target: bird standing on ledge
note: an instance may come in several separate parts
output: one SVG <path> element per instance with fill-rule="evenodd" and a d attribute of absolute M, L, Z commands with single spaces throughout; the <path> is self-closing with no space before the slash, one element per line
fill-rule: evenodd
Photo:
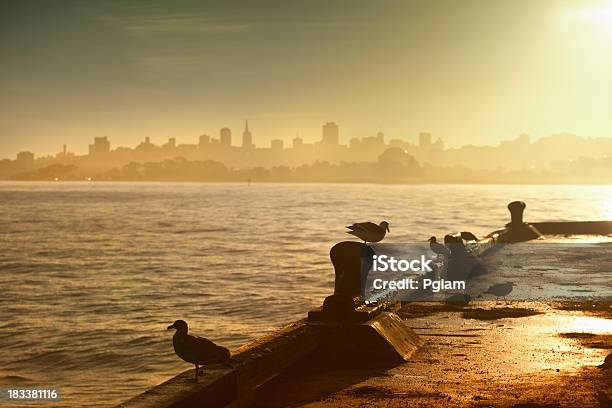
<path fill-rule="evenodd" d="M 507 282 L 505 283 L 495 284 L 491 286 L 484 292 L 482 293 L 487 294 L 491 294 L 499 298 L 499 297 L 503 297 L 505 301 L 506 296 L 512 292 L 513 288 L 513 286 L 517 286 L 512 282 Z"/>
<path fill-rule="evenodd" d="M 199 366 L 202 365 L 218 363 L 228 365 L 230 360 L 230 353 L 228 349 L 217 345 L 211 341 L 205 338 L 193 336 L 188 333 L 188 326 L 186 322 L 182 320 L 177 320 L 172 325 L 168 326 L 167 330 L 175 329 L 176 331 L 173 337 L 173 344 L 176 354 L 185 361 L 195 365 L 195 381 L 198 382 Z"/>
<path fill-rule="evenodd" d="M 351 234 L 363 240 L 365 243 L 370 242 L 375 243 L 381 241 L 385 236 L 386 232 L 390 232 L 388 222 L 383 221 L 378 225 L 371 222 L 356 223 L 346 227 L 351 231 L 347 231 L 348 234 Z"/>
<path fill-rule="evenodd" d="M 435 253 L 439 255 L 446 256 L 446 257 L 450 256 L 450 252 L 446 246 L 441 244 L 437 242 L 436 236 L 432 236 L 428 241 L 430 242 L 430 249 Z"/>

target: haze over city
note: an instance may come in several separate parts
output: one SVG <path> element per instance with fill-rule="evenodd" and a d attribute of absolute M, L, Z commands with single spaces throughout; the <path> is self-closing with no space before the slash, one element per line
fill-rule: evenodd
<path fill-rule="evenodd" d="M 288 2 L 98 2 L 40 2 L 4 2 L 0 7 L 0 158 L 14 158 L 19 151 L 35 151 L 37 155 L 54 154 L 65 143 L 77 154 L 84 154 L 94 137 L 108 136 L 115 146 L 136 146 L 147 136 L 159 143 L 175 137 L 179 143 L 190 143 L 202 133 L 214 135 L 223 126 L 241 133 L 246 117 L 256 126 L 258 146 L 269 146 L 272 139 L 284 139 L 286 146 L 298 133 L 308 144 L 320 140 L 321 125 L 331 120 L 341 124 L 340 142 L 347 145 L 350 139 L 373 136 L 381 130 L 390 138 L 415 143 L 423 130 L 443 139 L 448 148 L 466 145 L 494 145 L 527 132 L 534 140 L 554 134 L 569 132 L 585 138 L 611 138 L 612 64 L 611 2 L 591 1 L 480 1 Z"/>

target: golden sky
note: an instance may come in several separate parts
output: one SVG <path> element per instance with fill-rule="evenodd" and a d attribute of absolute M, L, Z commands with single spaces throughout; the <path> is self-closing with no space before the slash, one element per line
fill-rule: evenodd
<path fill-rule="evenodd" d="M 537 137 L 567 131 L 586 137 L 612 137 L 612 1 L 486 1 L 260 1 L 256 2 L 146 1 L 3 1 L 0 5 L 0 158 L 11 157 L 20 150 L 31 150 L 39 154 L 56 153 L 65 142 L 72 151 L 83 154 L 94 136 L 109 136 L 113 146 L 133 146 L 148 135 L 155 144 L 176 136 L 178 143 L 194 143 L 200 133 L 218 136 L 219 127 L 227 126 L 233 129 L 235 145 L 248 118 L 257 146 L 267 146 L 273 138 L 291 139 L 298 133 L 307 141 L 319 140 L 323 122 L 336 121 L 340 126 L 341 140 L 372 135 L 380 129 L 389 137 L 415 140 L 418 131 L 429 131 L 453 146 L 468 144 L 493 144 L 525 132 Z"/>

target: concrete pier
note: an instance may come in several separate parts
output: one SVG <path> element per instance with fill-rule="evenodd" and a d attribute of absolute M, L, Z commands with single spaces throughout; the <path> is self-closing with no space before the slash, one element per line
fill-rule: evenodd
<path fill-rule="evenodd" d="M 609 374 L 594 370 L 578 375 L 563 363 L 569 357 L 573 365 L 603 360 L 602 352 L 590 352 L 588 347 L 569 349 L 566 358 L 548 351 L 558 337 L 575 335 L 552 329 L 542 332 L 541 327 L 552 327 L 555 321 L 573 319 L 578 312 L 583 313 L 582 306 L 525 303 L 500 308 L 496 302 L 481 302 L 477 305 L 430 302 L 422 305 L 389 301 L 384 297 L 372 304 L 364 303 L 362 290 L 369 265 L 363 262 L 374 252 L 368 245 L 356 242 L 341 242 L 333 247 L 330 254 L 336 277 L 334 293 L 326 298 L 321 307 L 311 310 L 306 318 L 291 324 L 270 335 L 233 350 L 231 368 L 219 366 L 206 368 L 206 375 L 195 384 L 192 368 L 118 406 L 124 408 L 299 406 L 336 407 L 380 402 L 395 407 L 418 404 L 425 406 L 471 405 L 485 399 L 489 406 L 510 406 L 521 401 L 528 403 L 534 399 L 571 404 L 587 401 L 609 401 Z M 549 234 L 612 234 L 612 221 L 528 223 L 523 222 L 524 203 L 514 202 L 508 206 L 512 220 L 506 227 L 479 239 L 469 232 L 449 234 L 443 239 L 451 251 L 448 268 L 470 272 L 465 276 L 479 276 L 480 256 L 505 244 L 528 241 Z M 570 384 L 575 380 L 584 388 L 574 396 L 563 392 L 556 400 L 550 392 L 549 385 Z M 540 369 L 552 361 L 564 370 L 562 376 Z M 593 307 L 601 307 L 602 321 L 610 318 L 610 301 Z M 528 337 L 523 343 L 512 333 L 524 331 Z M 600 339 L 605 348 L 612 348 L 609 335 Z M 542 386 L 530 385 L 535 372 Z M 588 304 L 584 315 L 590 318 L 594 309 Z M 490 374 L 501 371 L 509 373 L 507 378 Z M 525 395 L 514 395 L 518 386 Z M 598 391 L 607 382 L 608 388 L 606 392 Z M 481 323 L 502 320 L 503 324 Z M 515 367 L 516 361 L 522 361 L 522 366 Z M 320 398 L 322 394 L 328 395 L 327 401 Z"/>

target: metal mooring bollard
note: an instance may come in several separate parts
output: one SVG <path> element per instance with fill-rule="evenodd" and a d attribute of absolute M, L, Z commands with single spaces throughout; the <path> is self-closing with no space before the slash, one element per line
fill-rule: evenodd
<path fill-rule="evenodd" d="M 343 241 L 333 246 L 330 251 L 330 258 L 335 272 L 334 294 L 325 298 L 322 308 L 316 309 L 309 312 L 309 321 L 333 321 L 362 320 L 372 314 L 364 315 L 363 311 L 356 311 L 359 307 L 364 305 L 365 287 L 368 274 L 372 266 L 374 251 L 368 244 L 352 241 Z"/>
<path fill-rule="evenodd" d="M 527 241 L 541 237 L 542 235 L 536 228 L 529 224 L 524 222 L 523 217 L 526 204 L 521 201 L 515 201 L 508 204 L 508 209 L 511 215 L 511 222 L 506 225 L 507 231 L 500 236 L 500 242 L 520 242 Z"/>
<path fill-rule="evenodd" d="M 365 243 L 350 241 L 344 241 L 333 246 L 330 251 L 330 258 L 334 269 L 335 277 L 334 294 L 327 297 L 323 302 L 323 306 L 312 310 L 308 314 L 309 326 L 318 328 L 322 334 L 321 345 L 314 355 L 324 364 L 347 366 L 355 365 L 362 366 L 367 365 L 386 366 L 406 361 L 425 343 L 393 312 L 400 302 L 388 301 L 365 303 L 364 298 L 365 283 L 373 262 L 374 249 Z"/>
<path fill-rule="evenodd" d="M 371 247 L 362 243 L 351 241 L 343 241 L 333 246 L 330 251 L 330 258 L 334 269 L 335 275 L 334 294 L 327 297 L 324 301 L 322 311 L 316 318 L 330 321 L 337 320 L 349 320 L 355 317 L 355 310 L 362 302 L 363 290 L 367 276 L 372 264 L 372 257 L 375 253 Z"/>
<path fill-rule="evenodd" d="M 526 207 L 525 203 L 521 201 L 516 201 L 509 203 L 507 207 L 511 214 L 511 221 L 509 225 L 514 226 L 519 226 L 524 223 L 523 218 L 524 211 Z"/>

